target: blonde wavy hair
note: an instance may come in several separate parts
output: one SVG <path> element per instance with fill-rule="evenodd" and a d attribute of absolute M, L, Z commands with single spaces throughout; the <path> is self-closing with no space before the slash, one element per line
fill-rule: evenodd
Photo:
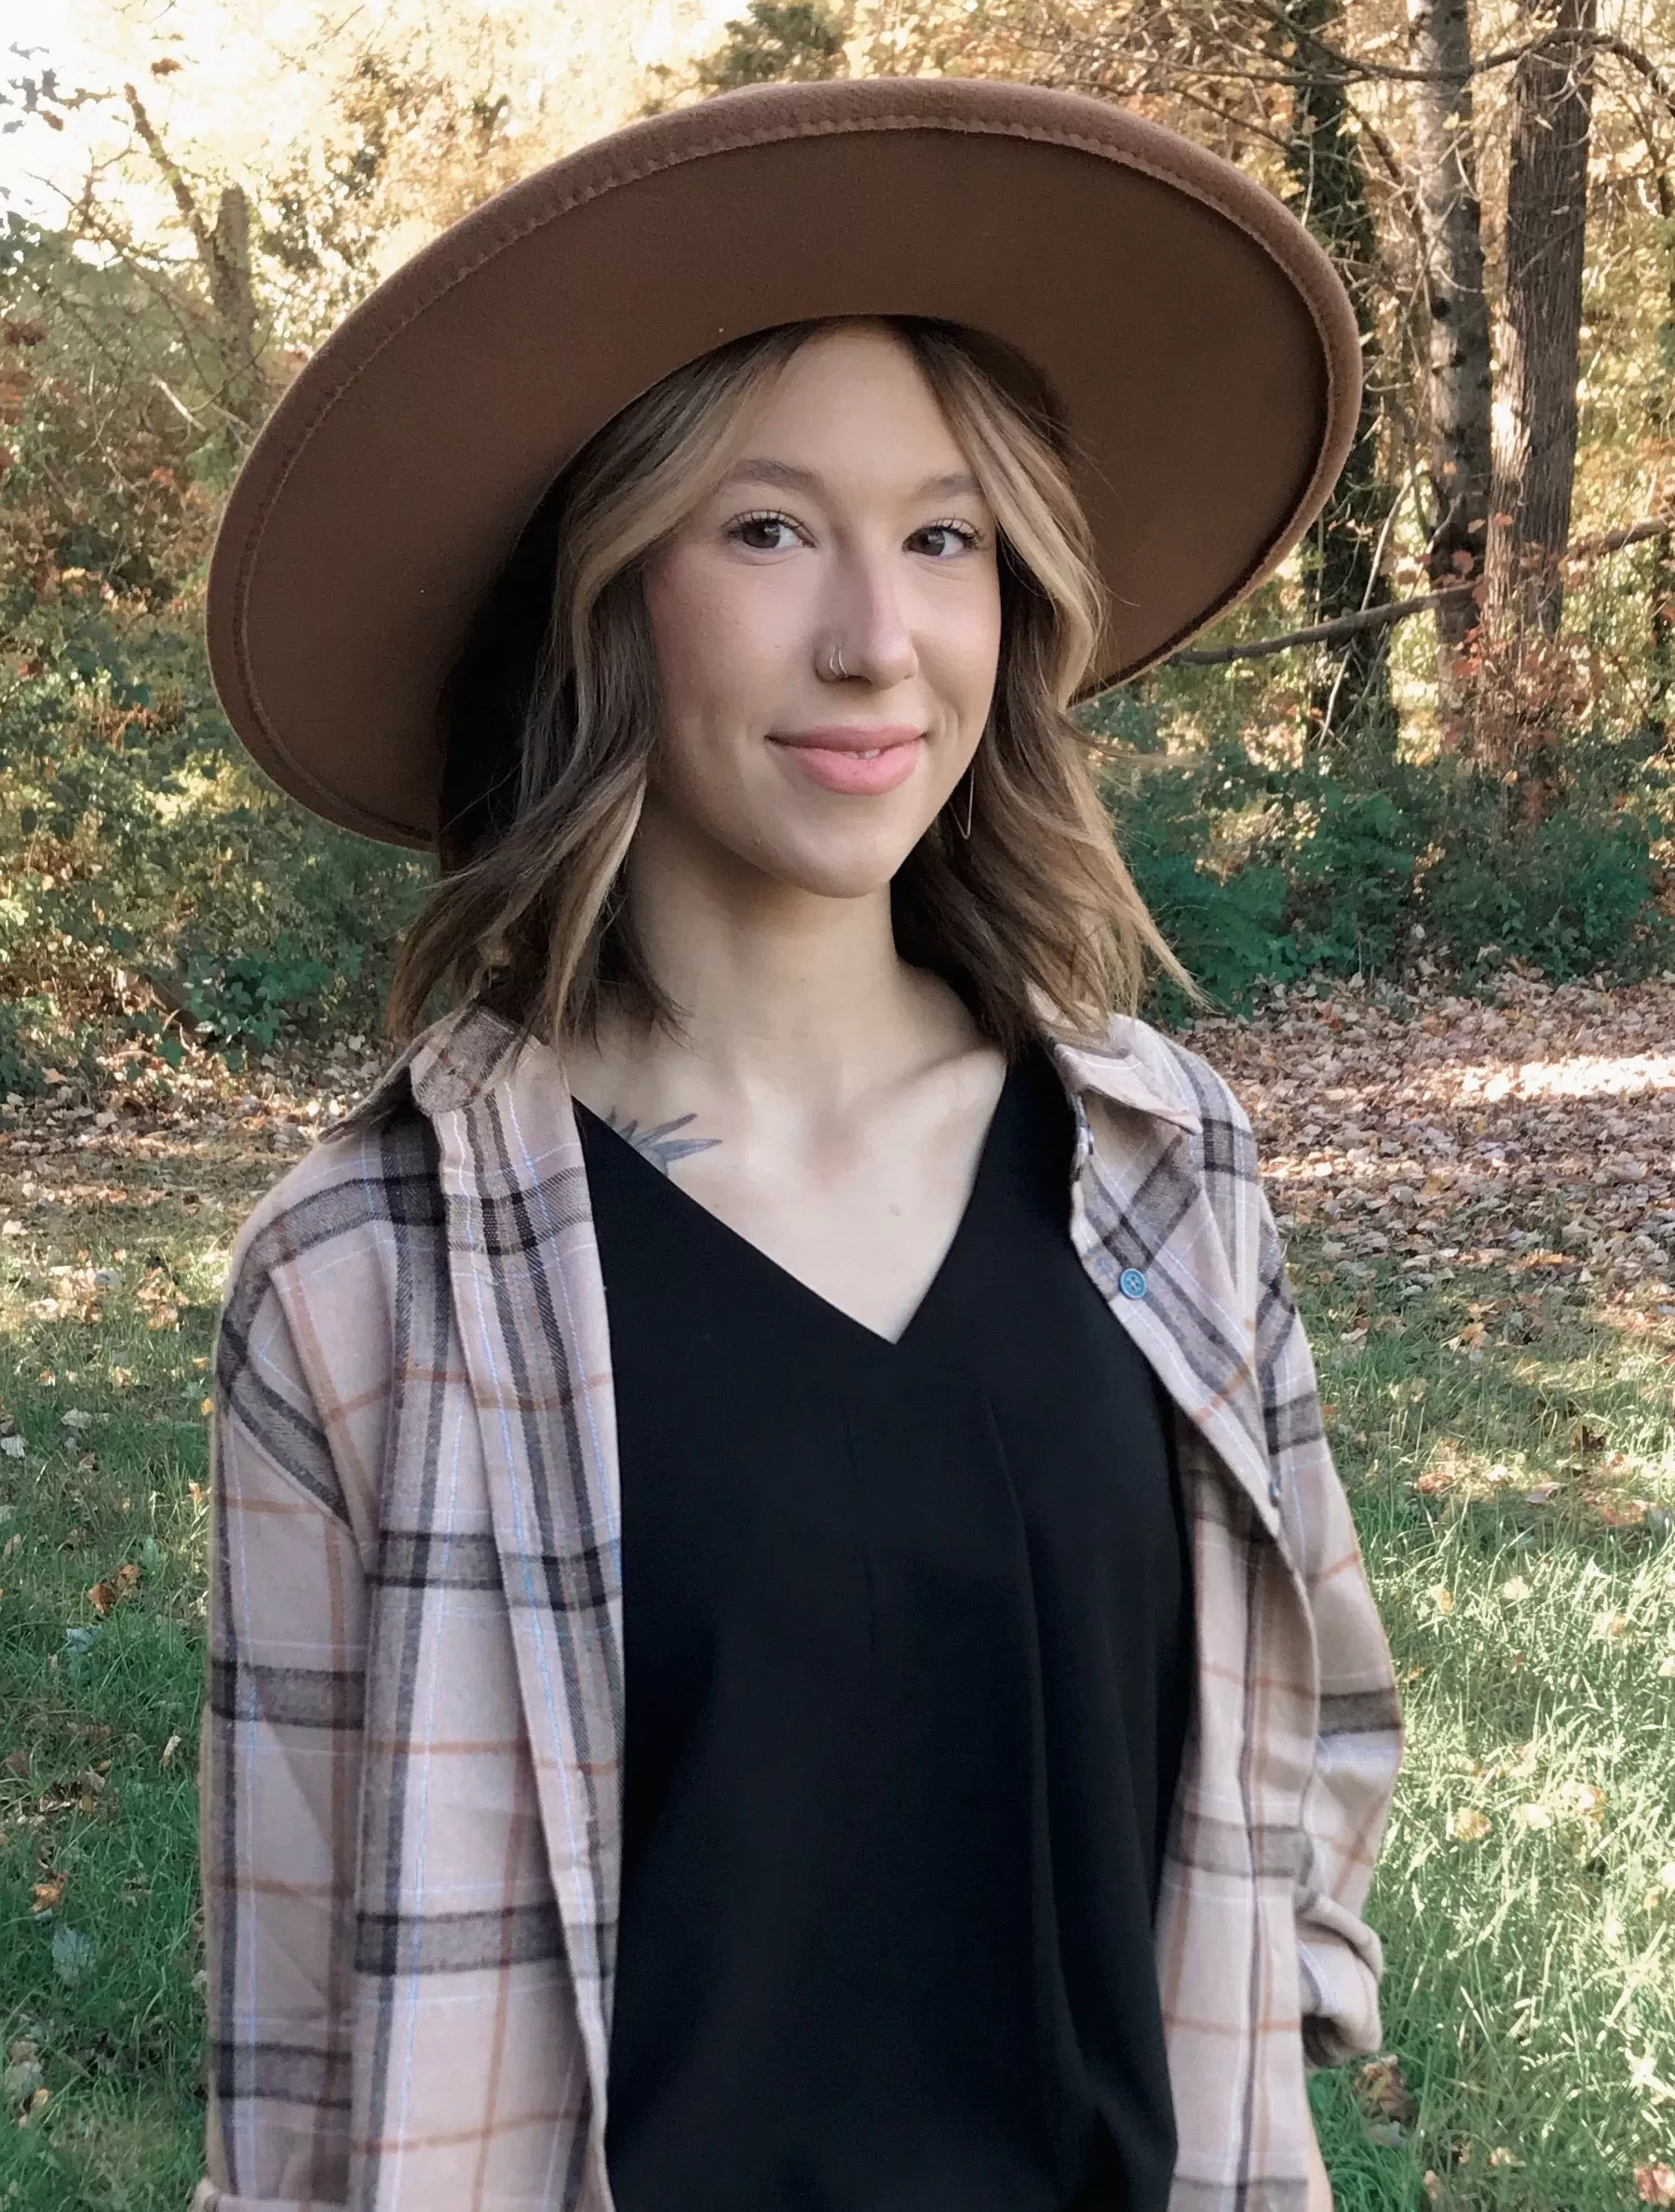
<path fill-rule="evenodd" d="M 396 1038 L 411 1037 L 434 1007 L 480 995 L 549 1042 L 594 1033 L 604 1010 L 680 1032 L 680 1013 L 657 986 L 635 941 L 619 879 L 642 808 L 659 726 L 658 678 L 642 586 L 648 557 L 695 512 L 739 455 L 755 403 L 798 350 L 831 323 L 802 322 L 747 336 L 679 369 L 623 411 L 589 441 L 553 486 L 485 608 L 458 667 L 449 702 L 439 882 L 402 944 L 385 1018 Z M 1011 1052 L 1048 1022 L 1072 1038 L 1103 1035 L 1114 1008 L 1132 1009 L 1153 965 L 1192 987 L 1133 886 L 1093 780 L 1087 740 L 1069 714 L 1101 638 L 1107 609 L 1051 403 L 1027 363 L 983 335 L 947 323 L 876 317 L 910 349 L 966 456 L 999 528 L 1003 638 L 993 708 L 970 772 L 891 882 L 894 935 L 901 958 L 940 975 L 964 997 L 984 1035 Z M 970 807 L 968 838 L 950 818 Z"/>

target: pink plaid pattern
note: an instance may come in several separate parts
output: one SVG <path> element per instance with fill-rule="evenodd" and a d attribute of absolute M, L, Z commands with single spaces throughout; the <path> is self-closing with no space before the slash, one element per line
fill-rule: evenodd
<path fill-rule="evenodd" d="M 195 2212 L 611 2212 L 602 2136 L 620 1858 L 623 1692 L 619 1489 L 605 1304 L 579 1143 L 561 1063 L 550 1049 L 479 1005 L 437 1023 L 246 1221 L 230 1266 L 215 1362 L 210 1691 L 200 1746 L 211 2083 L 208 2166 Z M 1126 1017 L 1097 1051 L 1048 1039 L 1077 1117 L 1072 1233 L 1086 1268 L 1171 1395 L 1195 1558 L 1197 1693 L 1166 1862 L 1156 1951 L 1182 2151 L 1170 2212 L 1304 2212 L 1307 2172 L 1306 2070 L 1379 2048 L 1380 1945 L 1359 1916 L 1401 1757 L 1401 1721 L 1389 1653 L 1325 1439 L 1312 1370 L 1243 1113 L 1204 1062 Z"/>

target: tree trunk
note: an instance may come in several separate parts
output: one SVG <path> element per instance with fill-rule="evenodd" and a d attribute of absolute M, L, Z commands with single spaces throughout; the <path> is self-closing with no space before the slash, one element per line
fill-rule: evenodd
<path fill-rule="evenodd" d="M 1342 45 L 1343 0 L 1289 0 L 1282 18 L 1295 43 L 1288 61 L 1299 76 L 1285 152 L 1296 209 L 1331 254 L 1350 292 L 1361 335 L 1366 378 L 1356 437 L 1331 501 L 1301 549 L 1304 574 L 1314 600 L 1313 620 L 1323 621 L 1383 603 L 1389 594 L 1380 560 L 1394 496 L 1379 472 L 1378 437 L 1384 403 L 1373 297 L 1377 242 L 1358 132 L 1342 69 L 1334 65 L 1327 47 Z M 1370 629 L 1353 634 L 1314 689 L 1305 737 L 1313 753 L 1348 751 L 1387 757 L 1394 752 L 1397 727 L 1387 669 L 1387 631 Z"/>
<path fill-rule="evenodd" d="M 264 413 L 266 395 L 259 351 L 259 316 L 250 262 L 249 201 L 243 188 L 234 183 L 221 190 L 213 231 L 209 234 L 207 277 L 217 319 L 217 343 L 224 377 L 223 404 L 244 430 L 253 430 Z"/>
<path fill-rule="evenodd" d="M 1493 627 L 1504 636 L 1557 637 L 1562 610 L 1561 560 L 1569 536 L 1577 436 L 1577 400 L 1592 85 L 1592 46 L 1597 0 L 1526 0 L 1520 18 L 1526 36 L 1548 35 L 1539 49 L 1523 55 L 1514 73 L 1506 243 L 1506 273 L 1501 335 L 1501 391 L 1495 429 L 1489 543 L 1489 592 Z"/>
<path fill-rule="evenodd" d="M 1651 654 L 1651 681 L 1647 718 L 1649 730 L 1661 743 L 1668 742 L 1671 701 L 1675 694 L 1675 533 L 1665 533 L 1654 541 L 1648 593 Z M 1675 185 L 1664 162 L 1657 156 L 1655 134 L 1642 120 L 1643 136 L 1654 159 L 1654 184 L 1664 241 L 1666 292 L 1664 316 L 1656 333 L 1659 377 L 1655 381 L 1649 411 L 1652 430 L 1659 441 L 1668 441 L 1675 433 Z"/>
<path fill-rule="evenodd" d="M 1668 744 L 1670 731 L 1670 702 L 1675 690 L 1675 536 L 1667 532 L 1655 540 L 1648 594 L 1651 654 L 1651 682 L 1647 719 L 1648 731 L 1661 743 Z"/>
<path fill-rule="evenodd" d="M 1485 557 L 1492 475 L 1491 344 L 1472 113 L 1472 52 L 1467 0 L 1409 0 L 1410 60 L 1427 78 L 1412 84 L 1412 115 L 1419 169 L 1419 211 L 1425 255 L 1432 483 L 1436 520 L 1427 549 L 1427 568 L 1435 589 L 1480 577 Z M 1439 688 L 1445 713 L 1457 707 L 1463 693 L 1455 665 L 1480 615 L 1475 600 L 1462 595 L 1437 610 Z"/>
<path fill-rule="evenodd" d="M 169 150 L 133 85 L 124 88 L 138 133 L 169 186 L 195 248 L 210 303 L 209 332 L 221 375 L 218 400 L 228 426 L 226 443 L 236 459 L 263 417 L 269 395 L 260 350 L 259 317 L 250 261 L 249 198 L 241 186 L 232 184 L 221 190 L 213 228 L 205 220 L 191 184 Z"/>

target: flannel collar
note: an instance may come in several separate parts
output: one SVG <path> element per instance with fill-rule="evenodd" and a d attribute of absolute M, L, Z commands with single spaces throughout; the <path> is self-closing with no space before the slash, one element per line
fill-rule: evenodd
<path fill-rule="evenodd" d="M 410 1044 L 360 1104 L 334 1126 L 340 1130 L 375 1116 L 409 1084 L 414 1102 L 427 1117 L 466 1107 L 496 1084 L 508 1081 L 525 1054 L 546 1055 L 561 1082 L 561 1061 L 553 1047 L 481 1001 L 473 1001 L 439 1020 Z M 1100 1045 L 1066 1040 L 1043 1022 L 1041 1037 L 1073 1100 L 1089 1092 L 1191 1135 L 1199 1133 L 1202 1118 L 1182 1075 L 1141 1059 L 1132 1045 L 1138 1026 L 1128 1016 L 1114 1017 L 1107 1040 Z"/>

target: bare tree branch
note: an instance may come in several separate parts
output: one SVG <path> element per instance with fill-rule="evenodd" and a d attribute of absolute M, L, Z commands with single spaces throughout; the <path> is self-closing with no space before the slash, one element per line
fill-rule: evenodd
<path fill-rule="evenodd" d="M 1237 660 L 1263 657 L 1306 646 L 1332 643 L 1365 631 L 1402 621 L 1481 590 L 1480 582 L 1469 582 L 1431 593 L 1359 611 L 1323 623 L 1262 640 L 1241 641 L 1222 647 L 1182 650 L 1169 656 L 1164 666 L 1222 666 Z M 1589 541 L 1579 541 L 1564 556 L 1566 562 L 1601 558 L 1639 544 L 1675 533 L 1675 515 L 1648 519 Z"/>
<path fill-rule="evenodd" d="M 1526 57 L 1539 54 L 1558 44 L 1574 48 L 1580 44 L 1610 53 L 1638 72 L 1658 96 L 1675 113 L 1675 84 L 1647 55 L 1615 34 L 1596 30 L 1581 34 L 1559 31 L 1520 45 L 1501 48 L 1473 61 L 1467 73 L 1472 77 L 1514 65 Z M 1355 59 L 1311 31 L 1292 25 L 1268 0 L 1249 0 L 1256 11 L 1309 47 L 1347 81 L 1384 81 L 1412 83 L 1452 83 L 1453 74 Z M 1236 74 L 1248 82 L 1290 85 L 1306 78 L 1307 72 L 1261 71 L 1219 72 L 1206 68 L 1199 73 L 1207 76 Z"/>
<path fill-rule="evenodd" d="M 171 193 L 181 215 L 194 239 L 201 263 L 208 268 L 213 257 L 212 238 L 187 182 L 167 147 L 131 82 L 124 86 L 124 94 L 130 109 L 138 133 Z"/>

